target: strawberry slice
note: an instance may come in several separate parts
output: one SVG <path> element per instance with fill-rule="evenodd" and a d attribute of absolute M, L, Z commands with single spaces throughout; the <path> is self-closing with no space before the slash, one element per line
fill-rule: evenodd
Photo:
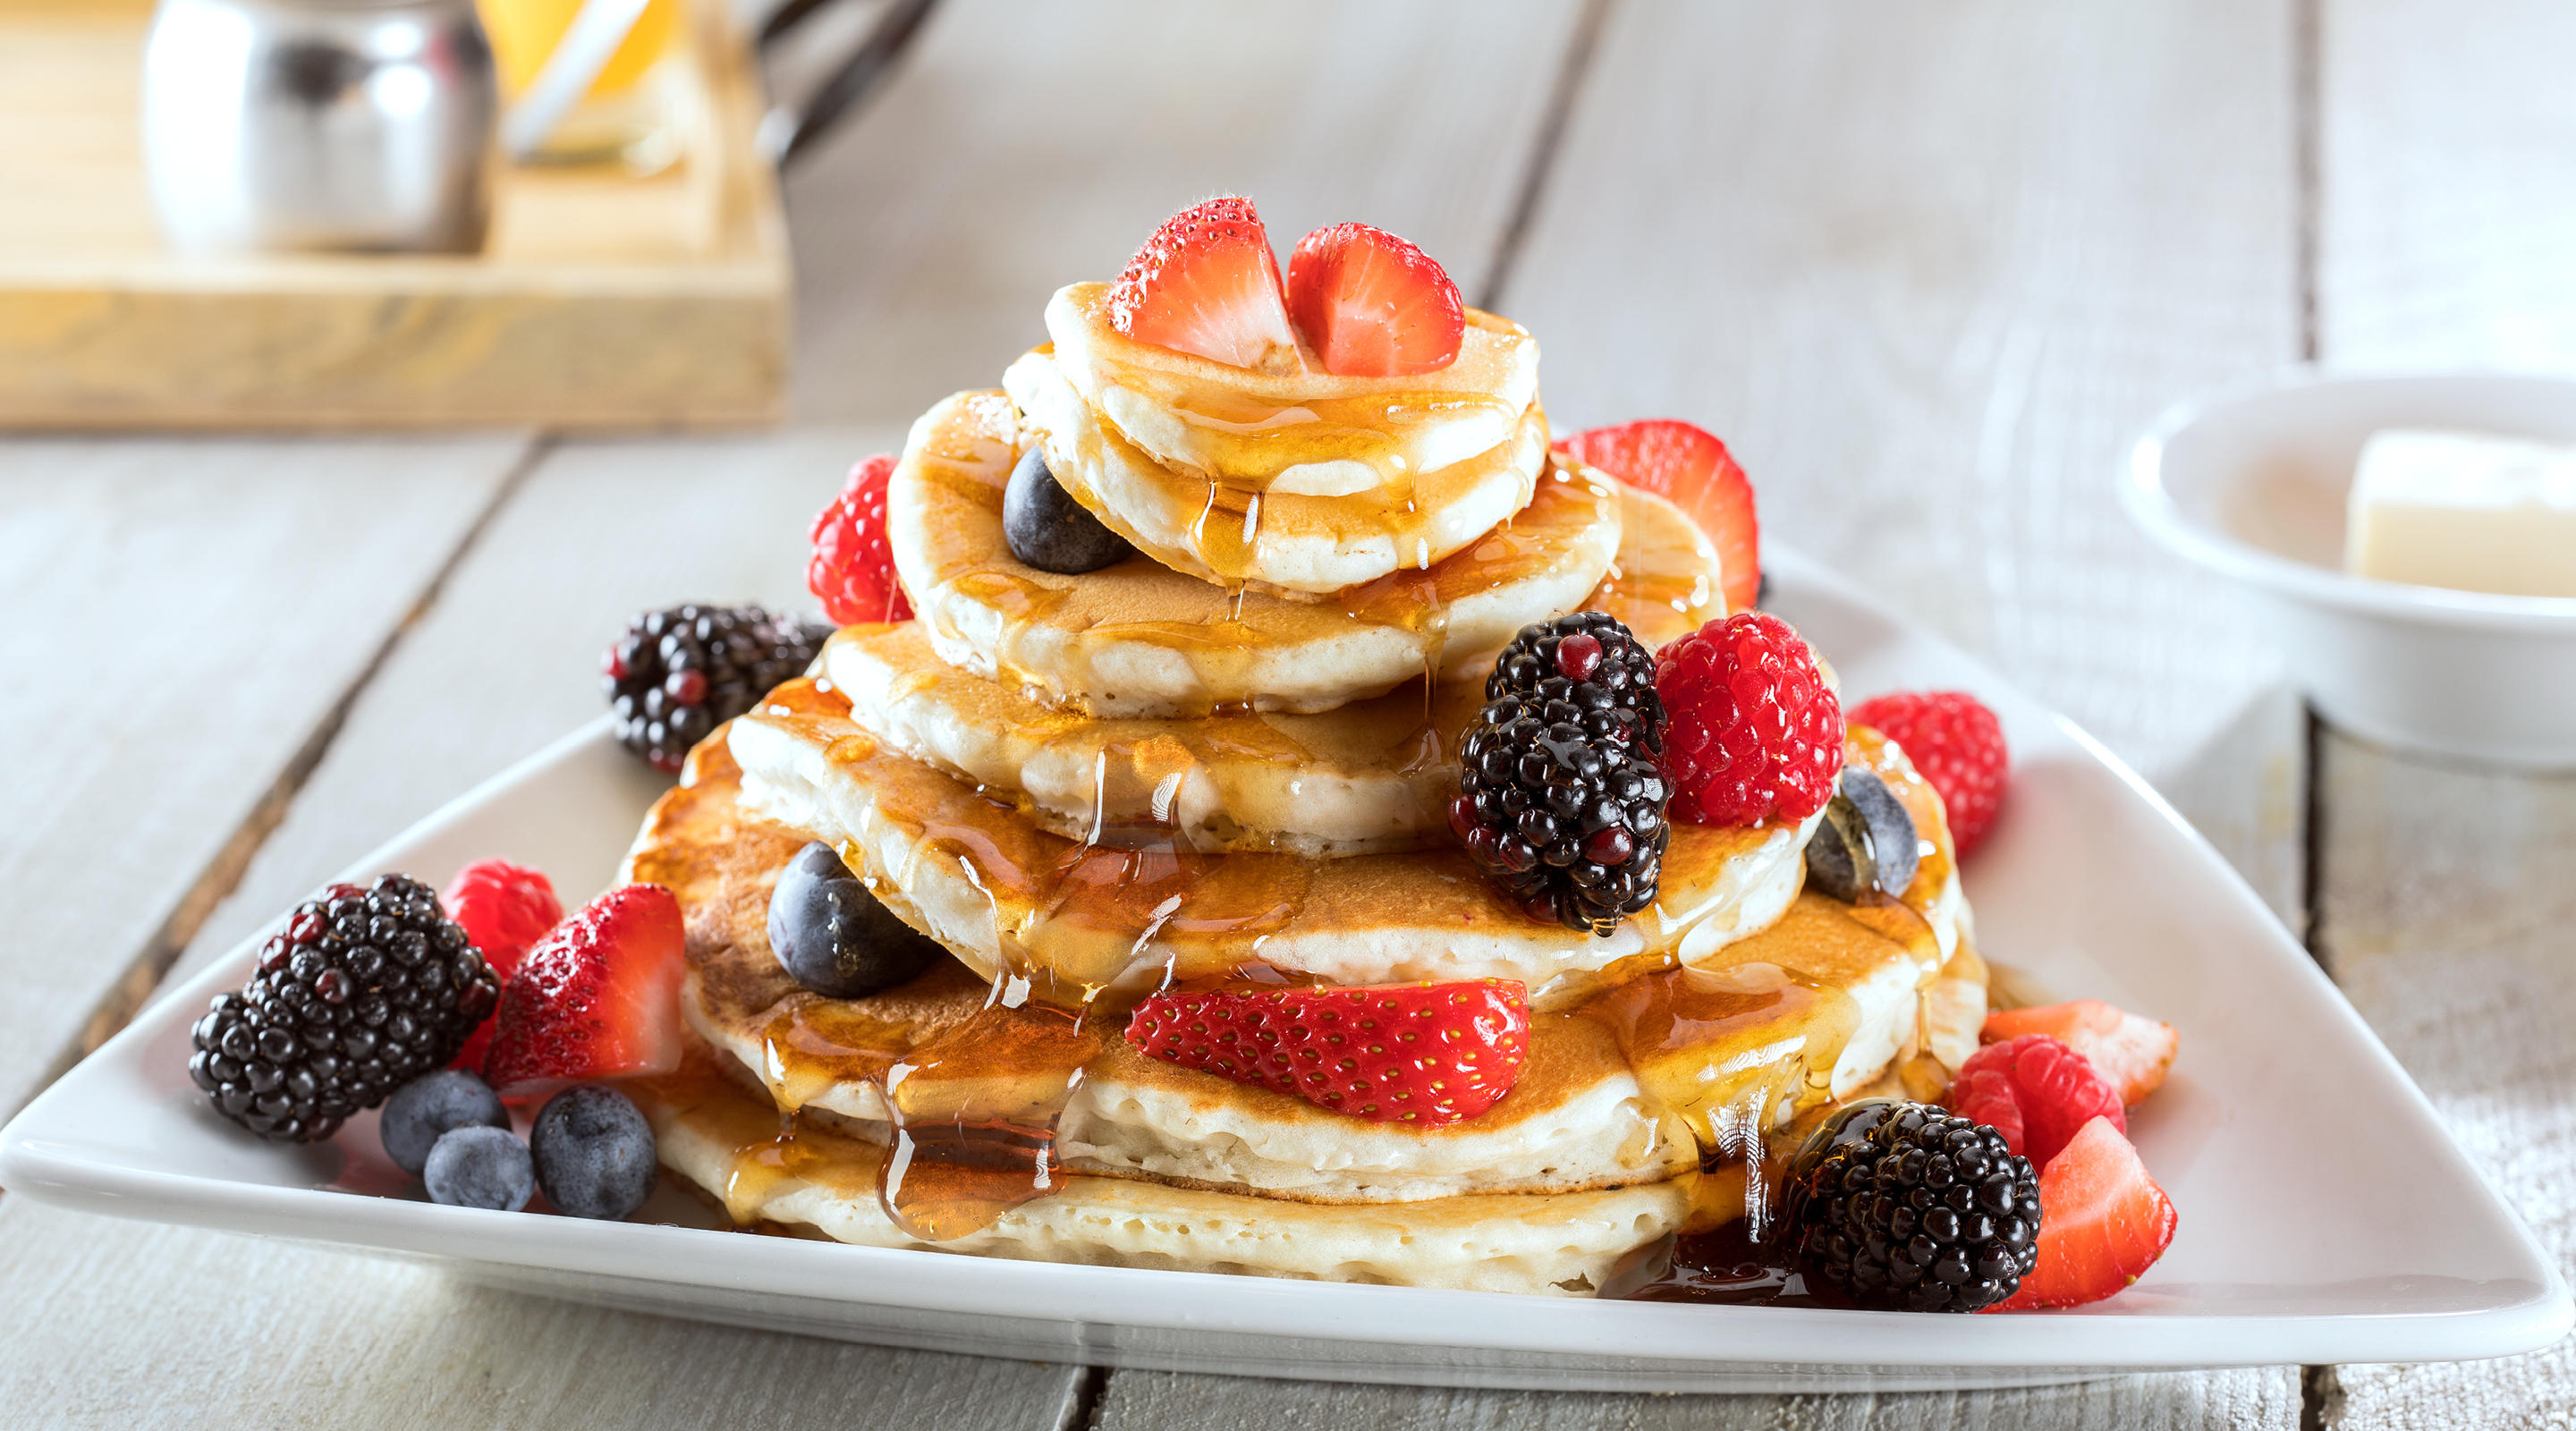
<path fill-rule="evenodd" d="M 1294 1096 L 1333 1111 L 1373 1121 L 1444 1127 L 1477 1116 L 1508 1092 L 1520 1073 L 1528 1040 L 1526 987 L 1518 981 L 1489 980 L 1331 988 L 1314 987 L 1167 991 L 1138 1004 L 1127 1030 L 1128 1041 L 1149 1056 Z"/>
<path fill-rule="evenodd" d="M 562 919 L 561 903 L 544 873 L 492 857 L 469 865 L 458 872 L 440 898 L 449 917 L 463 927 L 498 979 L 506 987 L 530 947 Z M 451 1067 L 480 1070 L 496 1023 L 488 1019 L 472 1032 Z"/>
<path fill-rule="evenodd" d="M 1344 223 L 1313 231 L 1299 243 L 1290 260 L 1287 287 L 1288 311 L 1325 371 L 1333 374 L 1370 377 L 1420 375 L 1446 368 L 1460 352 L 1465 325 L 1465 304 L 1443 268 L 1410 242 L 1368 224 Z"/>
<path fill-rule="evenodd" d="M 2004 1134 L 2009 1147 L 2043 1170 L 2085 1123 L 2098 1116 L 2125 1132 L 2125 1111 L 2116 1091 L 2081 1054 L 2049 1035 L 2031 1034 L 1982 1047 L 1963 1064 L 1953 1082 L 1952 1110 L 1993 1127 Z M 1996 1102 L 2008 1098 L 2019 1124 L 2000 1118 Z"/>
<path fill-rule="evenodd" d="M 608 891 L 532 946 L 503 992 L 485 1068 L 486 1080 L 507 1098 L 533 1097 L 568 1082 L 670 1071 L 679 1065 L 682 1027 L 677 998 L 683 969 L 683 924 L 679 904 L 669 889 L 637 883 Z"/>
<path fill-rule="evenodd" d="M 1720 559 L 1724 596 L 1730 613 L 1754 606 L 1760 589 L 1759 538 L 1753 489 L 1746 474 L 1717 437 L 1687 422 L 1657 419 L 1587 430 L 1556 442 L 1555 449 L 1639 489 L 1667 498 L 1683 509 L 1709 537 Z"/>
<path fill-rule="evenodd" d="M 2162 1084 L 2178 1052 L 2178 1035 L 2173 1026 L 2145 1018 L 2100 1000 L 2084 999 L 2054 1005 L 1990 1013 L 1983 1026 L 1980 1039 L 1991 1044 L 2030 1034 L 2047 1034 L 2067 1044 L 2086 1058 L 2129 1106 L 2141 1102 Z"/>
<path fill-rule="evenodd" d="M 1227 195 L 1205 201 L 1168 218 L 1133 257 L 1109 293 L 1112 327 L 1130 338 L 1241 367 L 1273 368 L 1296 365 L 1296 344 L 1284 302 L 1280 272 L 1264 228 L 1250 199 Z"/>
<path fill-rule="evenodd" d="M 2012 1297 L 1986 1311 L 2013 1311 L 2082 1305 L 2115 1295 L 2137 1280 L 2171 1244 L 2178 1224 L 2177 1210 L 2148 1174 L 2134 1147 L 2110 1119 L 2097 1117 L 2087 1122 L 2040 1174 L 2038 1186 L 2042 1208 L 2036 1265 Z"/>

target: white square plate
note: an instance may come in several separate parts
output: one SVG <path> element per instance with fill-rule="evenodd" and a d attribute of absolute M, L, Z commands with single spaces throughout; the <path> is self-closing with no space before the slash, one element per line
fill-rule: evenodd
<path fill-rule="evenodd" d="M 1811 562 L 1772 553 L 1779 608 L 1838 666 L 1848 693 L 1930 687 L 1974 689 L 2003 716 L 2016 761 L 2008 815 L 1966 872 L 1983 950 L 2062 996 L 2096 995 L 2178 1025 L 2183 1047 L 2173 1080 L 2135 1119 L 2135 1141 L 2180 1210 L 2179 1239 L 2144 1280 L 2114 1300 L 2066 1313 L 1974 1317 L 1571 1300 L 993 1260 L 726 1233 L 673 1193 L 646 1210 L 676 1222 L 603 1223 L 432 1206 L 381 1157 L 369 1115 L 324 1147 L 292 1151 L 255 1143 L 205 1108 L 184 1071 L 189 1026 L 211 995 L 247 977 L 248 944 L 169 995 L 0 1130 L 0 1183 L 14 1194 L 108 1214 L 282 1236 L 440 1262 L 475 1280 L 688 1317 L 955 1352 L 1167 1369 L 1430 1384 L 1641 1390 L 1821 1390 L 2024 1384 L 2125 1369 L 2486 1357 L 2544 1346 L 2570 1329 L 2571 1298 L 2554 1265 L 2467 1163 L 2401 1069 L 2246 886 L 2166 804 L 2089 738 L 1952 649 L 1869 605 Z M 356 866 L 356 878 L 398 868 L 439 884 L 469 860 L 497 852 L 547 868 L 569 895 L 605 885 L 656 788 L 600 725 L 584 729 L 472 792 Z"/>

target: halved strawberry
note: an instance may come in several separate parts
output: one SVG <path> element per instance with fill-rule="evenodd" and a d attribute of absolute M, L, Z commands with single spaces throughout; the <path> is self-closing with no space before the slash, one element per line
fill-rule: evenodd
<path fill-rule="evenodd" d="M 1663 496 L 1687 512 L 1711 540 L 1720 559 L 1724 595 L 1729 612 L 1754 606 L 1760 587 L 1759 538 L 1754 493 L 1747 476 L 1718 438 L 1687 422 L 1657 419 L 1587 430 L 1556 442 L 1556 449 L 1644 491 Z"/>
<path fill-rule="evenodd" d="M 1287 285 L 1288 312 L 1327 373 L 1357 376 L 1419 375 L 1445 368 L 1457 358 L 1463 339 L 1466 306 L 1443 268 L 1407 240 L 1365 224 L 1343 223 L 1314 231 L 1301 240 L 1291 257 Z"/>
<path fill-rule="evenodd" d="M 1952 1084 L 1952 1110 L 1997 1128 L 2013 1152 L 2027 1157 L 2043 1170 L 2085 1123 L 2098 1115 L 2125 1132 L 2125 1112 L 2115 1089 L 2078 1053 L 2052 1036 L 2033 1034 L 1982 1047 L 1963 1064 Z M 2009 1096 L 2019 1117 L 2019 1130 L 1991 1115 L 1994 1101 Z M 1986 1110 L 1973 1112 L 1963 1098 Z"/>
<path fill-rule="evenodd" d="M 572 1081 L 666 1072 L 678 1066 L 681 1052 L 681 1024 L 677 996 L 683 970 L 683 925 L 679 904 L 669 889 L 637 883 L 609 891 L 561 924 L 531 948 L 503 992 L 485 1072 L 486 1080 L 507 1098 L 532 1097 Z"/>
<path fill-rule="evenodd" d="M 2060 1004 L 1990 1013 L 1982 1028 L 1981 1039 L 1989 1044 L 2035 1033 L 2053 1036 L 2082 1054 L 2115 1089 L 2124 1105 L 2136 1105 L 2161 1086 L 2176 1056 L 2179 1036 L 2172 1026 L 2133 1014 L 2100 1000 L 2084 999 Z"/>
<path fill-rule="evenodd" d="M 1444 1127 L 1479 1115 L 1509 1091 L 1520 1071 L 1528 1042 L 1526 987 L 1518 981 L 1487 979 L 1478 981 L 1330 988 L 1300 987 L 1159 992 L 1138 1005 L 1125 1034 L 1147 1056 L 1298 1097 L 1330 1110 L 1374 1121 Z"/>
<path fill-rule="evenodd" d="M 2136 1281 L 2171 1245 L 2179 1220 L 2170 1199 L 2148 1174 L 2133 1145 L 2108 1118 L 2089 1120 L 2039 1175 L 2042 1212 L 2036 1266 L 2011 1298 L 1986 1310 L 2013 1311 L 2081 1305 L 2112 1296 Z"/>
<path fill-rule="evenodd" d="M 1288 320 L 1277 261 L 1251 200 L 1226 195 L 1200 203 L 1167 219 L 1135 254 L 1109 293 L 1111 325 L 1127 337 L 1242 367 L 1273 367 L 1296 364 L 1296 341 Z"/>
<path fill-rule="evenodd" d="M 464 928 L 502 985 L 506 986 L 531 946 L 562 920 L 562 907 L 550 882 L 542 872 L 491 857 L 468 865 L 454 876 L 440 900 L 449 917 Z M 480 1071 L 496 1024 L 491 1019 L 475 1028 L 451 1066 Z"/>

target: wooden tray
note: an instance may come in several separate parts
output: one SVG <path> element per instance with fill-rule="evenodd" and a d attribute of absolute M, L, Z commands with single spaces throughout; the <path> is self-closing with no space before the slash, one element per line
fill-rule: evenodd
<path fill-rule="evenodd" d="M 493 241 L 480 257 L 297 257 L 218 262 L 182 260 L 161 240 L 146 190 L 139 143 L 140 57 L 150 6 L 133 0 L 0 0 L 0 242 L 0 428 L 475 426 L 626 429 L 749 424 L 777 417 L 785 386 L 792 273 L 774 173 L 752 145 L 763 102 L 747 44 L 719 4 L 697 4 L 701 22 L 685 48 L 684 160 L 651 180 L 604 172 L 507 168 L 497 186 Z"/>

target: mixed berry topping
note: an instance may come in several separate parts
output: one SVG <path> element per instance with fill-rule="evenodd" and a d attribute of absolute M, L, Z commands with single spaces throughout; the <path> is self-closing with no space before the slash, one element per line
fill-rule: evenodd
<path fill-rule="evenodd" d="M 1808 886 L 1836 899 L 1854 903 L 1865 898 L 1899 898 L 1913 881 L 1920 862 L 1919 838 L 1910 813 L 1874 771 L 1858 767 L 1844 768 L 1837 792 L 1826 808 L 1826 818 L 1813 833 L 1804 851 Z"/>
<path fill-rule="evenodd" d="M 809 533 L 811 553 L 807 569 L 807 586 L 836 625 L 912 620 L 914 611 L 894 567 L 887 527 L 887 493 L 896 460 L 890 453 L 865 458 L 849 472 L 844 488 L 815 518 Z"/>
<path fill-rule="evenodd" d="M 815 840 L 802 847 L 779 875 L 767 910 L 767 936 L 778 964 L 803 987 L 830 998 L 858 998 L 914 979 L 945 953 L 939 945 L 895 916 L 850 869 L 831 845 Z"/>
<path fill-rule="evenodd" d="M 1102 569 L 1136 554 L 1133 546 L 1065 491 L 1047 464 L 1041 447 L 1033 443 L 1020 457 L 1007 481 L 1003 511 L 1004 537 L 1013 555 L 1027 566 L 1052 573 L 1074 575 Z"/>
<path fill-rule="evenodd" d="M 328 1138 L 348 1116 L 384 1102 L 402 1084 L 453 1059 L 471 1032 L 493 1013 L 498 981 L 463 929 L 445 917 L 431 888 L 406 876 L 387 873 L 368 887 L 335 884 L 295 909 L 285 929 L 264 944 L 256 974 L 242 990 L 217 996 L 192 1030 L 191 1076 L 225 1117 L 264 1137 L 285 1143 Z"/>
<path fill-rule="evenodd" d="M 1129 1042 L 1147 1055 L 1244 1084 L 1265 1087 L 1343 1114 L 1373 1121 L 1445 1126 L 1476 1117 L 1507 1093 L 1518 1077 L 1527 1050 L 1528 1016 L 1525 987 L 1517 981 L 1489 979 L 1464 982 L 1329 988 L 1286 988 L 1157 993 L 1137 1006 L 1125 1034 Z"/>
<path fill-rule="evenodd" d="M 2116 1091 L 2124 1105 L 2137 1105 L 2162 1085 L 2178 1052 L 2179 1038 L 2173 1026 L 2135 1014 L 2100 1000 L 2086 999 L 2046 1006 L 1990 1012 L 1980 1033 L 1988 1045 L 2030 1034 L 2050 1034 L 2083 1056 Z"/>
<path fill-rule="evenodd" d="M 1518 694 L 1541 702 L 1570 701 L 1589 732 L 1657 754 L 1664 748 L 1666 713 L 1654 685 L 1654 656 L 1621 622 L 1601 611 L 1583 611 L 1525 627 L 1499 656 L 1484 693 L 1489 701 Z"/>
<path fill-rule="evenodd" d="M 690 604 L 638 616 L 607 653 L 604 678 L 620 742 L 661 770 L 677 773 L 688 751 L 722 724 L 746 712 L 773 687 L 802 673 L 814 660 L 831 628 L 804 618 L 774 614 L 758 606 L 719 608 Z"/>
<path fill-rule="evenodd" d="M 1998 813 L 2006 791 L 2009 760 L 2000 723 L 1991 710 L 1966 692 L 1918 692 L 1881 695 L 1851 710 L 1850 720 L 1877 730 L 1900 746 L 1914 767 L 1942 798 L 1945 817 L 1955 849 L 1962 857 L 1982 842 Z"/>
<path fill-rule="evenodd" d="M 1687 513 L 1711 541 L 1719 558 L 1726 609 L 1732 613 L 1759 605 L 1764 587 L 1759 555 L 1759 531 L 1752 486 L 1721 440 L 1692 424 L 1659 418 L 1588 430 L 1558 441 L 1554 448 L 1635 488 L 1667 498 Z"/>
<path fill-rule="evenodd" d="M 1294 249 L 1288 270 L 1287 301 L 1290 315 L 1324 371 L 1338 375 L 1379 377 L 1428 374 L 1449 366 L 1460 354 L 1465 326 L 1465 304 L 1444 269 L 1410 242 L 1368 224 L 1344 223 L 1310 232 Z"/>
<path fill-rule="evenodd" d="M 611 890 L 559 925 L 530 950 L 502 995 L 484 1075 L 505 1097 L 525 1098 L 574 1081 L 671 1071 L 679 1064 L 682 1038 L 677 994 L 684 969 L 684 927 L 678 900 L 659 885 L 633 884 Z"/>
<path fill-rule="evenodd" d="M 1997 1309 L 2011 1311 L 2080 1305 L 2115 1295 L 2137 1280 L 2171 1244 L 2179 1221 L 2169 1197 L 2149 1176 L 2133 1144 L 2105 1117 L 2090 1120 L 2039 1173 L 2037 1191 L 2042 1217 L 2035 1266 L 2025 1273 L 2018 1291 Z"/>
<path fill-rule="evenodd" d="M 1823 1126 L 1794 1164 L 1789 1213 L 1799 1255 L 1812 1273 L 1843 1290 L 1864 1308 L 1926 1312 L 1973 1312 L 2003 1303 L 2017 1291 L 2036 1265 L 2043 1223 L 2041 1186 L 2029 1160 L 2012 1153 L 1996 1130 L 1925 1104 L 1870 1100 L 1842 1110 Z"/>
<path fill-rule="evenodd" d="M 1958 1069 L 1949 1094 L 1949 1104 L 1960 1113 L 1999 1129 L 2013 1150 L 2044 1168 L 2084 1124 L 2100 1116 L 2125 1133 L 2126 1113 L 2117 1090 L 2083 1056 L 2058 1039 L 2044 1034 L 2028 1034 L 1983 1046 Z"/>
<path fill-rule="evenodd" d="M 474 862 L 454 876 L 440 898 L 446 911 L 466 932 L 502 985 L 506 986 L 529 948 L 561 920 L 563 911 L 550 881 L 543 873 L 495 858 Z M 493 1028 L 489 1021 L 475 1030 L 455 1059 L 456 1067 L 480 1070 Z"/>
<path fill-rule="evenodd" d="M 1763 612 L 1737 612 L 1664 646 L 1656 656 L 1656 686 L 1670 718 L 1664 761 L 1674 786 L 1672 816 L 1679 821 L 1741 827 L 1773 818 L 1800 822 L 1820 811 L 1832 797 L 1843 760 L 1844 727 L 1838 697 L 1825 683 L 1807 645 L 1787 623 Z"/>
<path fill-rule="evenodd" d="M 1533 917 L 1604 936 L 1654 901 L 1670 833 L 1665 813 L 1670 788 L 1653 754 L 1660 745 L 1661 711 L 1653 690 L 1634 681 L 1637 642 L 1619 623 L 1597 612 L 1527 628 L 1500 661 L 1487 689 L 1493 697 L 1460 742 L 1461 792 L 1450 804 L 1451 825 L 1480 869 Z"/>

